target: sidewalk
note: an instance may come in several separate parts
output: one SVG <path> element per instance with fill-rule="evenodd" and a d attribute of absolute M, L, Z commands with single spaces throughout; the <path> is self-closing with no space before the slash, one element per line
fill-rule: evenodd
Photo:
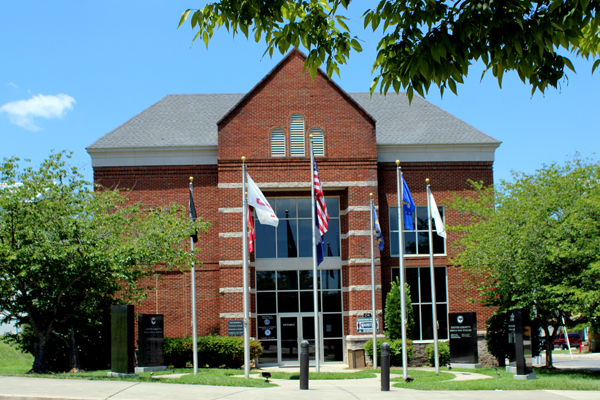
<path fill-rule="evenodd" d="M 529 400 L 542 397 L 546 400 L 597 400 L 600 392 L 588 391 L 473 391 L 420 391 L 407 389 L 391 388 L 391 392 L 380 392 L 380 381 L 376 378 L 355 380 L 322 380 L 310 382 L 310 390 L 304 391 L 299 390 L 299 381 L 277 380 L 278 387 L 264 388 L 249 388 L 191 385 L 160 383 L 146 383 L 33 378 L 0 376 L 0 399 L 5 400 L 122 400 L 163 400 L 167 399 L 188 400 L 210 400 L 214 399 L 245 400 L 286 399 L 286 400 L 307 399 L 347 400 L 351 399 L 366 400 L 391 399 L 432 400 L 450 399 L 463 400 Z"/>

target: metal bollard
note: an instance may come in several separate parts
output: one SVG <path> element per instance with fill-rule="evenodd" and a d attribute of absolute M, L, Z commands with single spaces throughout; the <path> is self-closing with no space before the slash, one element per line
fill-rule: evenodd
<path fill-rule="evenodd" d="M 309 345 L 308 341 L 304 340 L 301 344 L 300 370 L 300 390 L 309 390 Z"/>
<path fill-rule="evenodd" d="M 390 347 L 389 343 L 385 342 L 381 345 L 381 391 L 390 391 Z"/>

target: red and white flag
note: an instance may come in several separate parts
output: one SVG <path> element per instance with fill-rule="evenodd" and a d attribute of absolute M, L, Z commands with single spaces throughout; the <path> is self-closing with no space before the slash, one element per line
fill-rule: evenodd
<path fill-rule="evenodd" d="M 254 207 L 255 210 L 260 223 L 277 227 L 279 220 L 276 216 L 272 208 L 258 187 L 247 173 L 248 183 L 248 196 L 247 200 L 249 205 Z"/>
<path fill-rule="evenodd" d="M 250 206 L 248 206 L 248 247 L 249 253 L 252 253 L 254 248 L 255 235 L 255 231 L 254 226 L 252 215 L 250 208 Z"/>

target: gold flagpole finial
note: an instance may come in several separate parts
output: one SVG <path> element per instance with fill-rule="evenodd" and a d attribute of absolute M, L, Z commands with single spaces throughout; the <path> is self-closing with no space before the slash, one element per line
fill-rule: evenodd
<path fill-rule="evenodd" d="M 313 134 L 309 134 L 309 139 L 313 139 Z"/>
<path fill-rule="evenodd" d="M 245 162 L 246 161 L 246 157 L 244 156 L 241 157 L 242 162 Z"/>
<path fill-rule="evenodd" d="M 373 193 L 369 193 L 369 197 L 372 198 L 373 198 Z"/>
<path fill-rule="evenodd" d="M 396 160 L 395 162 L 398 167 L 400 164 L 400 160 Z"/>
<path fill-rule="evenodd" d="M 191 175 L 189 178 L 190 182 L 193 182 L 193 178 L 194 179 Z"/>
<path fill-rule="evenodd" d="M 430 181 L 429 179 L 429 177 L 428 179 L 427 177 L 425 181 L 428 186 Z"/>

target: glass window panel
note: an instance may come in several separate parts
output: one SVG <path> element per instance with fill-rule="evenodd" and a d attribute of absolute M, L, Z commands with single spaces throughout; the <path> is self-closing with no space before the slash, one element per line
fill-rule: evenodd
<path fill-rule="evenodd" d="M 299 219 L 298 222 L 299 252 L 299 257 L 312 257 L 312 234 L 312 220 L 308 219 Z"/>
<path fill-rule="evenodd" d="M 392 268 L 391 271 L 391 282 L 395 282 L 398 277 L 398 282 L 399 280 L 399 268 Z"/>
<path fill-rule="evenodd" d="M 325 289 L 341 289 L 340 270 L 322 270 L 323 288 Z"/>
<path fill-rule="evenodd" d="M 278 198 L 277 201 L 277 210 L 276 214 L 279 219 L 287 218 L 296 218 L 296 199 L 293 198 L 289 199 L 283 198 Z"/>
<path fill-rule="evenodd" d="M 429 244 L 428 231 L 424 232 L 418 232 L 418 253 L 424 255 L 429 254 Z"/>
<path fill-rule="evenodd" d="M 256 248 L 255 252 L 256 258 L 276 258 L 275 227 L 267 225 L 260 224 L 259 220 L 255 218 Z"/>
<path fill-rule="evenodd" d="M 417 220 L 417 230 L 423 230 L 427 231 L 428 229 L 428 225 L 427 206 L 417 206 L 416 208 Z"/>
<path fill-rule="evenodd" d="M 300 277 L 300 288 L 301 290 L 305 290 L 312 289 L 313 287 L 313 271 L 311 270 L 301 270 L 303 271 L 299 271 Z"/>
<path fill-rule="evenodd" d="M 419 303 L 419 297 L 418 274 L 418 268 L 406 268 L 406 281 L 409 285 L 410 289 L 411 303 Z"/>
<path fill-rule="evenodd" d="M 275 290 L 275 271 L 256 271 L 256 288 L 258 291 L 263 290 Z"/>
<path fill-rule="evenodd" d="M 278 304 L 278 313 L 293 312 L 298 312 L 298 292 L 277 292 Z"/>
<path fill-rule="evenodd" d="M 420 306 L 418 305 L 413 304 L 413 312 L 415 324 L 413 328 L 412 336 L 413 340 L 420 340 Z M 409 333 L 407 333 L 407 336 L 409 336 Z"/>
<path fill-rule="evenodd" d="M 298 290 L 298 271 L 277 271 L 277 290 Z"/>
<path fill-rule="evenodd" d="M 398 229 L 398 207 L 396 206 L 394 207 L 389 207 L 388 212 L 389 212 L 389 216 L 390 230 L 393 231 L 397 231 Z"/>
<path fill-rule="evenodd" d="M 397 232 L 390 232 L 390 254 L 398 256 L 399 254 L 399 233 Z"/>
<path fill-rule="evenodd" d="M 445 241 L 443 237 L 439 236 L 436 232 L 432 232 L 434 254 L 444 254 L 445 252 Z"/>
<path fill-rule="evenodd" d="M 329 217 L 331 218 L 335 218 L 339 217 L 339 198 L 335 197 L 326 197 L 325 200 L 328 213 Z"/>
<path fill-rule="evenodd" d="M 340 244 L 339 223 L 339 219 L 329 219 L 328 230 L 325 234 L 323 238 L 326 244 L 325 251 L 325 257 L 340 257 Z"/>
<path fill-rule="evenodd" d="M 299 198 L 298 201 L 298 218 L 312 218 L 311 203 L 311 198 Z"/>
<path fill-rule="evenodd" d="M 433 326 L 432 307 L 430 303 L 426 305 L 421 305 L 421 326 L 422 336 L 421 340 L 429 340 L 433 339 Z"/>
<path fill-rule="evenodd" d="M 278 363 L 277 354 L 277 341 L 261 341 L 262 350 L 262 354 L 259 358 L 260 363 Z"/>
<path fill-rule="evenodd" d="M 342 312 L 341 297 L 341 291 L 322 291 L 323 301 L 323 312 Z"/>
<path fill-rule="evenodd" d="M 315 316 L 303 316 L 302 319 L 302 338 L 305 340 L 314 340 L 315 336 L 314 317 Z"/>
<path fill-rule="evenodd" d="M 432 302 L 431 291 L 431 277 L 430 270 L 427 266 L 426 268 L 419 268 L 420 272 L 420 303 L 428 302 Z"/>
<path fill-rule="evenodd" d="M 404 232 L 405 254 L 406 255 L 413 254 L 417 254 L 416 232 L 406 231 Z"/>
<path fill-rule="evenodd" d="M 438 339 L 448 339 L 448 334 L 447 330 L 448 322 L 447 304 L 437 304 L 436 310 L 437 312 L 437 316 L 439 323 L 438 335 Z"/>
<path fill-rule="evenodd" d="M 446 269 L 443 267 L 436 267 L 434 273 L 435 273 L 436 295 L 436 302 L 447 302 L 446 295 Z"/>
<path fill-rule="evenodd" d="M 296 238 L 297 239 L 297 220 L 280 220 L 279 225 L 277 231 L 277 248 L 278 258 L 297 258 L 298 255 Z"/>
<path fill-rule="evenodd" d="M 325 338 L 342 337 L 343 333 L 342 328 L 342 314 L 323 314 L 323 334 Z"/>
<path fill-rule="evenodd" d="M 330 340 L 325 340 L 323 345 L 324 349 L 324 361 L 343 361 L 343 339 L 328 339 Z"/>
<path fill-rule="evenodd" d="M 262 314 L 268 314 L 277 312 L 276 307 L 276 296 L 275 292 L 256 292 L 256 301 L 257 313 Z"/>
<path fill-rule="evenodd" d="M 300 311 L 303 312 L 313 312 L 314 310 L 314 300 L 313 293 L 312 291 L 308 291 L 306 292 L 300 292 Z"/>

